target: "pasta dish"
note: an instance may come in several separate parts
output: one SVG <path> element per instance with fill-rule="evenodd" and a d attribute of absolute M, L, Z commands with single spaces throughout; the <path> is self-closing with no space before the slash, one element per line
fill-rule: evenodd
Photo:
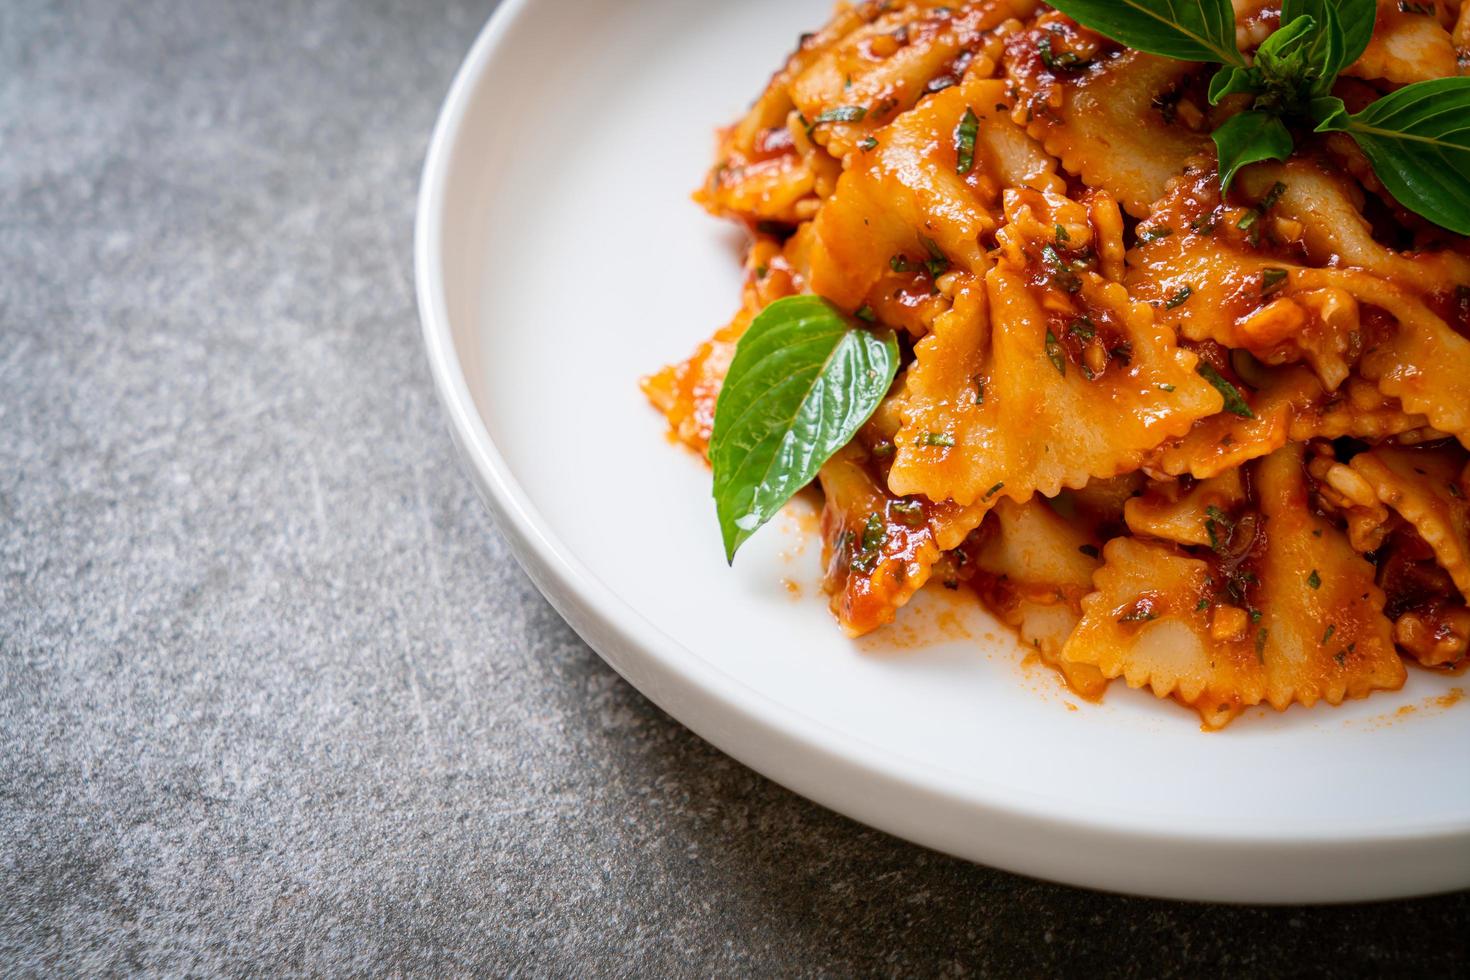
<path fill-rule="evenodd" d="M 644 379 L 642 388 L 682 442 L 711 459 L 728 554 L 814 473 L 822 494 L 823 583 L 839 626 L 853 636 L 883 628 L 924 585 L 971 591 L 1083 697 L 1098 698 L 1113 678 L 1195 709 L 1207 728 L 1220 728 L 1249 706 L 1336 703 L 1403 686 L 1407 667 L 1448 672 L 1466 663 L 1470 632 L 1470 255 L 1460 75 L 1470 61 L 1470 3 L 1202 1 L 1154 44 L 1123 8 L 1172 10 L 1188 3 L 870 2 L 839 4 L 829 23 L 802 39 L 747 113 L 724 131 L 697 203 L 750 231 L 739 311 L 690 357 Z"/>

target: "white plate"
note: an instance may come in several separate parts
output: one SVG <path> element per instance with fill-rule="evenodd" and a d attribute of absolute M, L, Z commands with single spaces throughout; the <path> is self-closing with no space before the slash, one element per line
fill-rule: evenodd
<path fill-rule="evenodd" d="M 688 198 L 710 161 L 713 127 L 736 118 L 802 32 L 824 21 L 830 0 L 695 3 L 688 0 L 511 0 L 499 9 L 473 47 L 442 110 L 425 167 L 415 243 L 419 299 L 432 372 L 475 481 L 532 579 L 573 626 L 618 672 L 680 721 L 742 762 L 834 810 L 925 845 L 992 865 L 1060 881 L 1158 896 L 1244 901 L 1334 901 L 1390 897 L 1470 886 L 1470 707 L 1442 708 L 1434 699 L 1467 682 L 1412 670 L 1405 690 L 1334 709 L 1249 712 L 1221 734 L 1202 734 L 1193 713 L 1116 683 L 1101 706 L 1071 698 L 1043 669 L 1025 666 L 1015 641 L 976 608 L 926 594 L 896 632 L 855 644 L 839 635 L 816 585 L 818 546 L 781 519 L 755 537 L 732 570 L 724 564 L 704 465 L 665 439 L 665 425 L 636 388 L 639 376 L 686 354 L 737 307 L 740 234 L 704 215 Z"/>

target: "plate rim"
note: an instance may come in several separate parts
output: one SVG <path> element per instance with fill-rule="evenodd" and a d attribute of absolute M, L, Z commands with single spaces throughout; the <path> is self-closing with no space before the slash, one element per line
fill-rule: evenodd
<path fill-rule="evenodd" d="M 1250 902 L 1357 901 L 1448 891 L 1470 885 L 1470 871 L 1428 874 L 1449 848 L 1470 846 L 1470 817 L 1369 831 L 1351 828 L 1272 830 L 1223 824 L 1208 829 L 1141 826 L 1139 813 L 1095 806 L 1083 815 L 1059 808 L 1060 799 L 961 776 L 836 729 L 732 677 L 668 634 L 611 590 L 562 543 L 517 479 L 491 437 L 470 392 L 448 315 L 442 244 L 446 187 L 476 87 L 514 27 L 534 5 L 532 0 L 503 0 L 484 25 L 456 73 L 432 131 L 420 179 L 414 234 L 415 286 L 419 316 L 430 370 L 456 446 L 468 465 L 475 487 L 530 579 L 591 648 L 645 696 L 705 740 L 765 776 L 829 809 L 910 841 L 977 862 L 1063 883 L 1160 897 Z M 1299 880 L 1291 887 L 1262 887 L 1252 874 L 1205 882 L 1187 868 L 1243 862 L 1266 872 L 1287 863 L 1312 882 Z M 895 792 L 950 810 L 947 830 L 875 801 Z M 996 830 L 994 844 L 975 848 L 953 833 L 956 816 Z M 1330 873 L 1333 864 L 1363 860 L 1377 850 L 1376 881 Z M 1065 841 L 1073 852 L 1066 867 L 1043 853 Z M 854 793 L 850 780 L 860 780 L 867 793 Z M 1405 860 L 1420 873 L 1397 873 Z M 698 706 L 711 714 L 690 717 Z"/>

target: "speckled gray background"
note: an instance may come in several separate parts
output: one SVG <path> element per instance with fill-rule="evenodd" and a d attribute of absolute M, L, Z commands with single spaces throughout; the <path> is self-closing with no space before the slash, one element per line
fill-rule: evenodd
<path fill-rule="evenodd" d="M 459 469 L 425 370 L 411 294 L 411 222 L 419 164 L 439 100 L 492 2 L 0 1 L 0 972 L 524 972 L 536 974 L 1344 974 L 1355 970 L 1442 975 L 1466 968 L 1470 895 L 1360 908 L 1277 910 L 1209 907 L 1110 897 L 1023 879 L 931 854 L 822 811 L 719 755 L 624 685 L 555 615 L 516 567 Z"/>

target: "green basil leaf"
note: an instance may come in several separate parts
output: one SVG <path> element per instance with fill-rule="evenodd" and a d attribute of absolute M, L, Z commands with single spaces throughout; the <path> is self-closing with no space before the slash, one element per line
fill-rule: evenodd
<path fill-rule="evenodd" d="M 1288 0 L 1283 5 L 1283 12 L 1280 23 L 1284 25 L 1309 19 L 1317 26 L 1305 47 L 1305 55 L 1311 71 L 1309 95 L 1322 95 L 1328 92 L 1343 64 L 1345 37 L 1339 17 L 1337 0 L 1299 0 L 1295 4 Z M 1287 6 L 1292 9 L 1291 17 L 1286 14 Z"/>
<path fill-rule="evenodd" d="M 1287 24 L 1300 16 L 1311 16 L 1322 28 L 1321 36 L 1314 46 L 1313 60 L 1323 71 L 1314 90 L 1315 94 L 1326 94 L 1339 72 L 1359 58 L 1371 39 L 1378 9 L 1375 0 L 1283 0 L 1280 23 Z"/>
<path fill-rule="evenodd" d="M 1256 94 L 1263 90 L 1258 72 L 1252 69 L 1235 66 L 1222 66 L 1211 79 L 1208 90 L 1208 99 L 1211 105 L 1216 105 L 1224 98 L 1233 94 Z"/>
<path fill-rule="evenodd" d="M 1247 62 L 1236 47 L 1234 11 L 1230 0 L 1053 0 L 1051 5 L 1085 26 L 1138 50 L 1179 60 L 1209 62 L 1244 66 Z"/>
<path fill-rule="evenodd" d="M 1470 234 L 1470 77 L 1450 77 L 1413 83 L 1377 100 L 1359 113 L 1349 116 L 1340 100 L 1329 97 L 1314 100 L 1312 106 L 1319 132 L 1340 131 L 1352 137 L 1369 159 L 1379 179 L 1399 203 L 1442 227 L 1463 235 Z"/>
<path fill-rule="evenodd" d="M 716 405 L 709 456 L 713 472 L 713 492 L 728 562 L 741 544 L 774 515 L 869 418 L 889 388 L 899 365 L 898 347 L 892 330 L 872 331 L 855 326 L 835 307 L 821 297 L 807 295 L 782 298 L 770 304 L 757 316 L 738 343 Z"/>
<path fill-rule="evenodd" d="M 1196 372 L 1213 386 L 1222 396 L 1224 410 L 1243 418 L 1251 419 L 1256 417 L 1236 387 L 1223 377 L 1211 363 L 1202 359 L 1197 362 Z"/>
<path fill-rule="evenodd" d="M 1248 111 L 1235 115 L 1213 131 L 1212 136 L 1217 148 L 1222 194 L 1226 191 L 1239 168 L 1248 164 L 1268 160 L 1284 160 L 1293 150 L 1293 141 L 1289 131 L 1277 116 L 1261 111 Z"/>
<path fill-rule="evenodd" d="M 1309 66 L 1309 54 L 1313 48 L 1314 39 L 1322 35 L 1317 29 L 1318 22 L 1313 17 L 1303 16 L 1288 22 L 1283 19 L 1281 27 L 1270 35 L 1256 50 L 1253 65 L 1268 77 L 1286 79 L 1300 77 Z"/>
<path fill-rule="evenodd" d="M 1322 48 L 1317 47 L 1316 41 L 1332 35 L 1318 30 L 1318 22 L 1309 16 L 1301 16 L 1272 33 L 1256 50 L 1251 71 L 1259 94 L 1252 108 L 1280 115 L 1302 115 L 1307 111 L 1309 101 L 1322 77 L 1323 68 L 1316 59 L 1332 57 L 1333 42 Z M 1340 47 L 1340 33 L 1335 46 Z"/>

